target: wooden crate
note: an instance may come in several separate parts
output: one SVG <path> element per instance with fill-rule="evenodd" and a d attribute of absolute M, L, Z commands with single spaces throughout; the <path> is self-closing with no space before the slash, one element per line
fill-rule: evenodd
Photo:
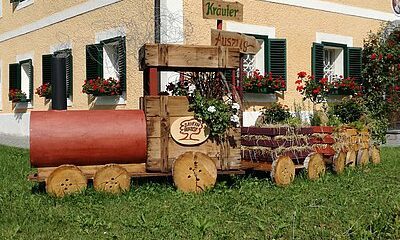
<path fill-rule="evenodd" d="M 181 155 L 188 151 L 201 152 L 207 155 L 215 161 L 218 170 L 228 171 L 229 170 L 236 170 L 240 169 L 240 129 L 230 129 L 229 135 L 231 140 L 218 144 L 210 139 L 201 144 L 190 146 L 180 144 L 173 139 L 170 132 L 171 125 L 177 120 L 183 117 L 189 117 L 194 116 L 194 112 L 189 112 L 189 106 L 188 99 L 184 97 L 158 96 L 147 96 L 142 99 L 144 111 L 146 115 L 148 140 L 147 155 L 147 160 L 146 167 L 148 171 L 157 172 L 170 172 L 174 161 Z"/>
<path fill-rule="evenodd" d="M 302 164 L 304 160 L 310 153 L 315 152 L 319 153 L 327 157 L 332 157 L 335 153 L 332 146 L 335 142 L 334 138 L 332 137 L 333 127 L 328 127 L 313 126 L 309 127 L 242 127 L 242 146 L 253 147 L 255 149 L 247 149 L 242 151 L 242 158 L 247 161 L 254 162 L 273 162 L 277 156 L 269 153 L 263 153 L 256 147 L 265 147 L 270 149 L 271 151 L 278 148 L 287 148 L 292 146 L 297 147 L 308 147 L 310 148 L 300 151 L 296 151 L 296 152 L 288 150 L 283 151 L 280 155 L 285 155 L 290 157 L 296 164 Z M 250 140 L 243 137 L 247 135 L 264 136 L 268 138 L 266 139 Z M 299 139 L 289 140 L 283 140 L 278 138 L 281 136 L 297 136 Z M 320 134 L 324 137 L 320 138 L 312 136 L 316 133 Z"/>

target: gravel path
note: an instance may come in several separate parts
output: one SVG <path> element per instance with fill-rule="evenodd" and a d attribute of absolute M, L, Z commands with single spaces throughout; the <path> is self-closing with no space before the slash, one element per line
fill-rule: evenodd
<path fill-rule="evenodd" d="M 3 145 L 16 147 L 28 149 L 29 147 L 29 137 L 27 136 L 24 137 L 11 135 L 1 134 L 0 132 L 0 145 Z"/>

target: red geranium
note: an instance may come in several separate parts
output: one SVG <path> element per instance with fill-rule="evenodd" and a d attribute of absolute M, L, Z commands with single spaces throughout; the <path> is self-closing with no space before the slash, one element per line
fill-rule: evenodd
<path fill-rule="evenodd" d="M 307 73 L 303 71 L 298 73 L 298 78 L 305 78 L 307 75 Z"/>
<path fill-rule="evenodd" d="M 243 81 L 242 85 L 245 92 L 266 93 L 272 93 L 276 91 L 285 90 L 286 86 L 285 80 L 281 77 L 275 78 L 271 72 L 268 74 L 262 75 L 258 69 L 256 69 L 256 70 L 250 73 L 243 76 Z"/>
<path fill-rule="evenodd" d="M 116 95 L 120 95 L 122 94 L 122 90 L 121 85 L 119 80 L 116 80 L 112 78 L 106 79 L 98 78 L 96 79 L 90 79 L 89 81 L 85 80 L 85 82 L 83 86 L 82 87 L 82 92 L 87 94 L 91 94 L 97 96 L 101 95 L 100 96 L 104 95 L 105 96 Z"/>
<path fill-rule="evenodd" d="M 52 90 L 51 85 L 50 83 L 46 83 L 42 85 L 37 88 L 35 93 L 37 94 L 41 97 L 43 97 L 47 99 L 51 98 Z"/>

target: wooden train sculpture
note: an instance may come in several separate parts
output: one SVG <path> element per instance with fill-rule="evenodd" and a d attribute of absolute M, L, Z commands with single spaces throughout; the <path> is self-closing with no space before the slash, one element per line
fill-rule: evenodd
<path fill-rule="evenodd" d="M 379 161 L 379 149 L 370 146 L 368 134 L 345 128 L 338 139 L 331 127 L 307 127 L 233 128 L 227 133 L 228 137 L 220 141 L 208 138 L 204 124 L 194 118 L 194 113 L 189 110 L 189 103 L 187 97 L 157 96 L 157 73 L 153 70 L 172 69 L 201 69 L 214 70 L 239 68 L 240 53 L 238 49 L 215 47 L 164 45 L 145 45 L 141 50 L 141 68 L 145 73 L 145 81 L 151 96 L 142 97 L 140 110 L 35 111 L 31 113 L 30 124 L 30 163 L 38 171 L 29 176 L 30 181 L 45 182 L 47 193 L 59 197 L 84 190 L 87 186 L 88 180 L 92 180 L 94 188 L 99 191 L 117 193 L 129 190 L 132 177 L 172 176 L 177 189 L 187 192 L 200 192 L 215 185 L 218 174 L 243 174 L 247 170 L 269 171 L 275 183 L 282 186 L 292 183 L 297 169 L 306 169 L 309 179 L 316 179 L 326 171 L 326 164 L 331 164 L 337 172 L 343 171 L 344 167 L 357 162 L 364 165 L 371 157 L 375 163 Z"/>

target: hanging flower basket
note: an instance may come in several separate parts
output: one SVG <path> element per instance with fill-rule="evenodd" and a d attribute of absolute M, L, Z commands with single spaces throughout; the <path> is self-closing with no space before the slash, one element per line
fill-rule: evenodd
<path fill-rule="evenodd" d="M 83 88 L 82 92 L 88 94 L 95 96 L 117 96 L 122 94 L 122 88 L 119 80 L 116 80 L 112 78 L 106 79 L 100 78 L 96 78 L 98 79 L 85 80 L 84 85 L 81 87 Z"/>

